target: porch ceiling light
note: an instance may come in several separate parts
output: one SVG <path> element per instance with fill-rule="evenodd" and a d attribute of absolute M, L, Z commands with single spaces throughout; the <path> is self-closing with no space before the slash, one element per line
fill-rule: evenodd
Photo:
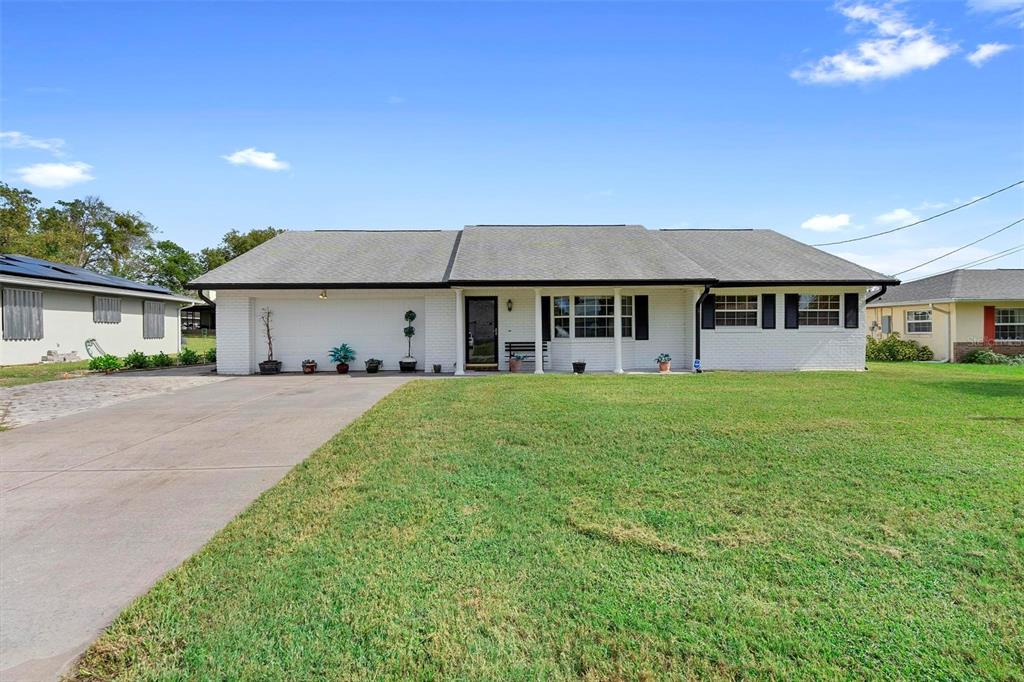
<path fill-rule="evenodd" d="M 327 293 L 325 289 L 322 289 L 319 295 L 319 299 L 322 300 L 326 300 L 328 297 Z"/>
<path fill-rule="evenodd" d="M 511 312 L 513 308 L 513 303 L 511 299 L 508 299 L 506 303 L 507 311 Z"/>

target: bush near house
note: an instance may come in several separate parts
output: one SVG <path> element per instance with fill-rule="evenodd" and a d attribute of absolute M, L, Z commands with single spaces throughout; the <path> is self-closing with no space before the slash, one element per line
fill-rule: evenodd
<path fill-rule="evenodd" d="M 867 339 L 866 356 L 867 361 L 893 361 L 897 362 L 912 361 L 925 361 L 934 359 L 934 354 L 930 347 L 920 345 L 917 341 L 901 339 L 898 332 L 894 332 L 880 341 L 869 336 Z"/>
<path fill-rule="evenodd" d="M 206 362 L 211 363 L 216 363 L 216 347 L 214 346 L 207 349 L 204 353 L 204 358 Z"/>
<path fill-rule="evenodd" d="M 153 366 L 159 368 L 173 366 L 175 362 L 174 358 L 173 358 L 162 351 L 150 358 Z"/>
<path fill-rule="evenodd" d="M 971 364 L 1001 365 L 1024 366 L 1024 354 L 1020 355 L 1007 355 L 996 352 L 986 348 L 981 348 L 971 351 L 962 358 L 961 362 Z"/>
<path fill-rule="evenodd" d="M 134 350 L 126 356 L 123 362 L 125 368 L 134 369 L 146 369 L 151 365 L 150 360 L 144 353 Z"/>
<path fill-rule="evenodd" d="M 178 356 L 179 363 L 183 365 L 193 365 L 201 363 L 204 358 L 199 353 L 189 348 L 183 348 Z"/>
<path fill-rule="evenodd" d="M 121 359 L 112 355 L 107 354 L 91 359 L 88 366 L 91 371 L 114 371 L 122 368 L 123 364 Z"/>

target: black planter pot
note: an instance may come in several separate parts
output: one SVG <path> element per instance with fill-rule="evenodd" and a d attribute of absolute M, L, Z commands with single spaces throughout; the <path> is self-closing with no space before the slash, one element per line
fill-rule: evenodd
<path fill-rule="evenodd" d="M 442 369 L 442 365 L 440 364 L 434 364 L 433 367 L 433 373 L 438 374 L 440 374 Z"/>
<path fill-rule="evenodd" d="M 259 362 L 259 368 L 260 374 L 267 375 L 280 373 L 282 364 L 281 361 L 271 360 Z"/>
<path fill-rule="evenodd" d="M 400 360 L 399 364 L 401 372 L 415 372 L 416 370 L 417 360 Z"/>
<path fill-rule="evenodd" d="M 586 366 L 586 362 L 573 362 L 572 365 L 574 374 L 583 374 Z"/>
<path fill-rule="evenodd" d="M 374 373 L 378 373 L 380 368 L 381 364 L 377 362 L 366 362 L 366 372 L 369 374 Z"/>

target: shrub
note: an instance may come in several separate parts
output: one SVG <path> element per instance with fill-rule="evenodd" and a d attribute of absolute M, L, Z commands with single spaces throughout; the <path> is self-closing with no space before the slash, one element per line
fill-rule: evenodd
<path fill-rule="evenodd" d="M 107 354 L 98 357 L 92 358 L 89 363 L 89 369 L 95 371 L 104 371 L 108 372 L 120 369 L 122 366 L 122 362 L 118 357 Z"/>
<path fill-rule="evenodd" d="M 185 347 L 179 354 L 178 357 L 179 362 L 184 365 L 194 365 L 201 362 L 202 358 L 199 353 L 190 348 Z"/>
<path fill-rule="evenodd" d="M 144 369 L 150 367 L 150 361 L 145 354 L 136 350 L 134 350 L 124 358 L 124 367 L 132 369 Z"/>
<path fill-rule="evenodd" d="M 206 362 L 212 363 L 216 363 L 216 347 L 210 347 L 205 351 L 204 356 Z"/>
<path fill-rule="evenodd" d="M 934 354 L 930 347 L 920 345 L 917 341 L 901 339 L 898 333 L 894 332 L 880 341 L 871 337 L 867 338 L 866 359 L 872 361 L 918 361 L 933 360 Z"/>
<path fill-rule="evenodd" d="M 153 366 L 158 367 L 168 367 L 174 365 L 174 359 L 162 351 L 150 358 Z"/>
<path fill-rule="evenodd" d="M 1018 355 L 1010 356 L 999 353 L 987 348 L 979 348 L 969 352 L 962 358 L 962 362 L 967 363 L 991 365 L 1001 365 L 1024 366 L 1024 355 Z"/>

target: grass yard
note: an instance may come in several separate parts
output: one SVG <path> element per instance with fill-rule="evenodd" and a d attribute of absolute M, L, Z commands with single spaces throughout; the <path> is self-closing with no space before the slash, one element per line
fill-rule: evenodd
<path fill-rule="evenodd" d="M 0 388 L 16 386 L 64 378 L 65 373 L 74 376 L 82 375 L 88 372 L 88 360 L 75 362 L 0 366 Z"/>
<path fill-rule="evenodd" d="M 333 439 L 121 615 L 83 658 L 77 676 L 130 679 L 410 679 L 864 678 L 1023 678 L 1024 672 L 1024 369 L 1003 367 L 875 364 L 868 373 L 710 373 L 699 376 L 511 376 L 409 383 Z"/>
<path fill-rule="evenodd" d="M 182 334 L 182 347 L 187 347 L 201 354 L 206 352 L 207 350 L 216 346 L 216 335 L 203 336 L 199 334 Z"/>

